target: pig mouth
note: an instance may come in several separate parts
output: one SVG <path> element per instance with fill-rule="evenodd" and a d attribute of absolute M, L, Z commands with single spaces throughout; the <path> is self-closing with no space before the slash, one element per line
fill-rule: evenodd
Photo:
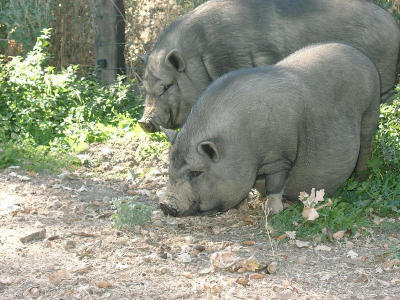
<path fill-rule="evenodd" d="M 138 122 L 142 129 L 146 132 L 150 133 L 154 133 L 160 131 L 160 126 L 162 126 L 169 129 L 176 129 L 179 127 L 175 125 L 174 114 L 172 110 L 172 109 L 169 110 L 168 118 L 165 122 L 161 122 L 159 119 L 150 117 L 142 117 Z"/>

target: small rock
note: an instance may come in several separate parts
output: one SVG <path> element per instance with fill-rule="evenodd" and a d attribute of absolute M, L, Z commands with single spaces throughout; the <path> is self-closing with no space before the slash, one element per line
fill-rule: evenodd
<path fill-rule="evenodd" d="M 346 244 L 346 248 L 349 249 L 353 249 L 354 245 L 354 243 L 350 241 L 347 241 Z"/>
<path fill-rule="evenodd" d="M 194 237 L 192 236 L 185 236 L 184 239 L 186 243 L 192 244 L 194 241 Z"/>
<path fill-rule="evenodd" d="M 167 253 L 165 252 L 163 253 L 161 253 L 160 256 L 162 259 L 167 259 L 168 257 Z"/>
<path fill-rule="evenodd" d="M 305 264 L 307 262 L 307 258 L 303 256 L 302 257 L 298 257 L 297 260 L 300 264 Z"/>
<path fill-rule="evenodd" d="M 270 263 L 267 268 L 268 273 L 270 274 L 274 274 L 276 273 L 278 269 L 278 265 L 277 262 L 273 261 L 275 262 Z"/>
<path fill-rule="evenodd" d="M 311 247 L 311 243 L 306 241 L 304 241 L 296 240 L 295 242 L 297 247 L 300 248 L 307 248 Z"/>
<path fill-rule="evenodd" d="M 165 267 L 163 267 L 160 269 L 160 273 L 162 274 L 166 274 L 168 271 L 169 270 Z"/>
<path fill-rule="evenodd" d="M 28 235 L 19 239 L 23 243 L 25 243 L 36 240 L 41 240 L 45 239 L 46 235 L 46 230 L 45 228 L 43 229 L 35 232 Z"/>
<path fill-rule="evenodd" d="M 205 246 L 201 245 L 196 245 L 195 244 L 194 249 L 200 252 L 204 251 L 205 250 Z"/>
<path fill-rule="evenodd" d="M 355 259 L 359 256 L 358 255 L 355 251 L 351 250 L 349 251 L 348 251 L 346 256 L 352 258 L 350 259 Z"/>
<path fill-rule="evenodd" d="M 331 251 L 331 247 L 324 245 L 319 245 L 314 249 L 317 251 L 327 251 L 327 252 Z"/>
<path fill-rule="evenodd" d="M 9 166 L 8 169 L 19 169 L 22 167 L 18 166 Z M 0 148 L 0 150 L 1 150 L 1 149 Z"/>
<path fill-rule="evenodd" d="M 189 256 L 191 255 L 187 253 L 183 253 L 179 255 L 178 256 L 178 260 L 184 263 L 190 263 L 192 260 L 191 256 Z"/>
<path fill-rule="evenodd" d="M 155 220 L 152 224 L 153 226 L 157 227 L 161 227 L 165 224 L 160 220 Z"/>
<path fill-rule="evenodd" d="M 73 241 L 70 240 L 66 242 L 64 246 L 64 249 L 68 250 L 70 249 L 74 249 L 76 247 L 76 243 Z"/>

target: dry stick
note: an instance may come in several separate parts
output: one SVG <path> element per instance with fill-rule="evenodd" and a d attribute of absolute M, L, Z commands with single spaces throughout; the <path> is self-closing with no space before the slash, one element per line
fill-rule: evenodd
<path fill-rule="evenodd" d="M 267 197 L 265 202 L 262 206 L 265 217 L 265 227 L 269 241 L 270 245 L 271 245 L 273 257 L 277 260 L 275 253 L 275 250 L 272 241 L 270 233 L 268 227 L 268 217 L 271 210 L 272 209 L 268 208 L 268 197 Z"/>

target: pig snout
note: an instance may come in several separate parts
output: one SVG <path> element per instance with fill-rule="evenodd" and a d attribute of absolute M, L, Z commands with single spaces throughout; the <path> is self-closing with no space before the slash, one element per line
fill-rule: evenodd
<path fill-rule="evenodd" d="M 165 203 L 160 203 L 160 205 L 159 205 L 161 210 L 162 210 L 165 215 L 169 215 L 174 217 L 178 216 L 178 211 L 176 209 L 169 205 Z"/>
<path fill-rule="evenodd" d="M 143 118 L 138 121 L 138 122 L 141 127 L 145 132 L 152 133 L 157 132 L 158 130 L 157 128 L 149 118 Z"/>

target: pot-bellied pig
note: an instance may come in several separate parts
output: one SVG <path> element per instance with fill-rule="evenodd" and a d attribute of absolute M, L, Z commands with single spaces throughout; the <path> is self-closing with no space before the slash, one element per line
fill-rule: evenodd
<path fill-rule="evenodd" d="M 400 40 L 400 31 L 392 15 L 370 1 L 358 0 L 211 0 L 178 19 L 162 33 L 149 56 L 145 68 L 143 83 L 147 94 L 144 113 L 140 122 L 143 129 L 149 132 L 159 131 L 159 126 L 176 129 L 181 126 L 194 102 L 210 83 L 225 73 L 239 69 L 274 64 L 299 49 L 314 43 L 339 41 L 352 45 L 364 51 L 377 66 L 382 80 L 382 93 L 387 93 L 395 83 Z"/>
<path fill-rule="evenodd" d="M 360 174 L 366 173 L 366 161 L 372 153 L 372 140 L 376 131 L 380 99 L 380 83 L 379 74 L 373 62 L 357 49 L 341 43 L 316 44 L 300 50 L 275 65 L 234 71 L 223 76 L 212 83 L 195 103 L 180 132 L 164 129 L 172 142 L 170 157 L 169 182 L 165 196 L 160 202 L 160 206 L 165 213 L 176 216 L 183 216 L 209 212 L 226 211 L 242 201 L 257 181 L 264 181 L 269 207 L 274 213 L 283 209 L 282 196 L 287 199 L 296 200 L 300 192 L 314 188 L 325 189 L 327 195 L 332 195 L 355 171 Z"/>

